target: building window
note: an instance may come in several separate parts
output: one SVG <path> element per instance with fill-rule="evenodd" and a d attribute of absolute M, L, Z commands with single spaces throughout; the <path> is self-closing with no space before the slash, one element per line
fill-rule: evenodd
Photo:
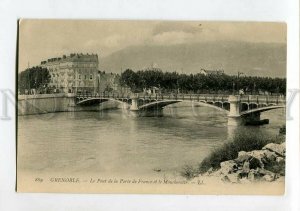
<path fill-rule="evenodd" d="M 94 79 L 93 78 L 93 75 L 91 73 L 90 75 L 90 80 Z"/>
<path fill-rule="evenodd" d="M 81 74 L 78 74 L 78 79 L 81 80 Z"/>
<path fill-rule="evenodd" d="M 87 79 L 87 75 L 84 75 L 84 79 L 86 80 Z"/>

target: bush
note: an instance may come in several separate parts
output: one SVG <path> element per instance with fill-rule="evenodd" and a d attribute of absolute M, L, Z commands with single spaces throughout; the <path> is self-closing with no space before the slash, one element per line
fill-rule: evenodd
<path fill-rule="evenodd" d="M 267 166 L 266 164 L 264 168 L 265 168 L 265 169 L 280 175 L 283 176 L 285 176 L 285 162 L 284 160 L 280 162 L 272 161 L 268 163 L 267 162 Z"/>
<path fill-rule="evenodd" d="M 282 135 L 286 135 L 286 125 L 283 125 L 279 130 L 279 134 Z"/>
<path fill-rule="evenodd" d="M 186 178 L 187 179 L 191 179 L 198 175 L 198 173 L 197 168 L 196 170 L 193 166 L 189 165 L 185 165 L 180 173 L 180 175 Z"/>
<path fill-rule="evenodd" d="M 215 170 L 220 169 L 220 163 L 224 161 L 231 160 L 237 158 L 239 151 L 246 151 L 259 150 L 267 144 L 270 143 L 282 143 L 284 140 L 284 138 L 280 136 L 273 137 L 267 136 L 259 132 L 255 131 L 252 132 L 240 130 L 233 138 L 230 142 L 226 143 L 221 147 L 216 149 L 207 157 L 201 162 L 199 166 L 198 173 L 204 173 L 211 168 Z"/>

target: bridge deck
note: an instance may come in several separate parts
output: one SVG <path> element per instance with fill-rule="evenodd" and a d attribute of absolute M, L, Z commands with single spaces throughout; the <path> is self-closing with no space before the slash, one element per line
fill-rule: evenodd
<path fill-rule="evenodd" d="M 135 98 L 143 100 L 154 100 L 158 101 L 167 100 L 184 100 L 184 101 L 188 100 L 193 101 L 216 102 L 228 102 L 228 99 L 229 95 L 221 95 L 211 94 L 213 95 L 205 94 L 180 94 L 174 95 L 176 94 L 162 95 L 149 95 L 143 94 L 145 95 L 138 94 L 133 96 L 117 94 L 107 94 L 105 95 L 77 95 L 76 97 L 77 99 L 98 98 L 116 99 L 121 100 L 126 100 Z M 279 96 L 259 95 L 242 95 L 244 96 L 240 96 L 240 102 L 242 103 L 246 103 L 250 104 L 252 103 L 269 105 L 270 104 L 277 105 L 282 104 L 284 105 L 286 101 L 284 96 Z"/>

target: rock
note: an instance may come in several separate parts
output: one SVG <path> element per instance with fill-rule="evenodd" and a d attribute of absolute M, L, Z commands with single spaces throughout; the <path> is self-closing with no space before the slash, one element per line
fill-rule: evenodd
<path fill-rule="evenodd" d="M 210 176 L 214 176 L 218 177 L 222 175 L 223 173 L 222 174 L 221 170 L 216 170 L 218 171 L 214 171 L 210 174 L 208 175 Z"/>
<path fill-rule="evenodd" d="M 254 150 L 250 152 L 247 152 L 247 155 L 243 155 L 244 157 L 249 156 L 249 158 L 248 160 L 250 164 L 250 169 L 263 168 L 265 164 L 267 164 L 271 162 L 275 161 L 277 156 L 275 152 L 272 152 L 268 150 Z"/>
<path fill-rule="evenodd" d="M 280 144 L 270 143 L 263 147 L 264 150 L 268 150 L 272 152 L 274 152 L 278 155 L 284 157 L 285 157 L 285 154 L 286 150 L 285 143 Z"/>
<path fill-rule="evenodd" d="M 206 172 L 209 174 L 211 174 L 213 172 L 213 168 L 212 167 Z"/>
<path fill-rule="evenodd" d="M 247 153 L 249 152 L 241 151 L 238 153 L 238 157 L 234 160 L 238 163 L 242 163 L 241 164 L 245 162 L 246 161 L 247 161 L 252 157 Z"/>
<path fill-rule="evenodd" d="M 275 177 L 271 175 L 264 175 L 263 178 L 265 181 L 271 182 L 275 180 Z"/>
<path fill-rule="evenodd" d="M 249 161 L 245 161 L 242 168 L 243 173 L 249 173 L 250 171 L 250 165 Z"/>
<path fill-rule="evenodd" d="M 224 182 L 230 182 L 230 181 L 227 175 L 224 176 L 220 179 Z"/>
<path fill-rule="evenodd" d="M 276 157 L 276 162 L 278 163 L 285 162 L 285 159 L 282 157 Z"/>
<path fill-rule="evenodd" d="M 225 175 L 222 179 L 224 182 L 239 183 L 240 181 L 240 179 L 241 177 L 239 172 L 235 172 L 237 173 L 233 173 Z"/>
<path fill-rule="evenodd" d="M 258 170 L 251 169 L 248 174 L 248 177 L 247 177 L 249 181 L 253 181 L 252 182 L 260 179 L 261 177 L 260 172 L 259 174 Z"/>
<path fill-rule="evenodd" d="M 239 151 L 238 153 L 238 157 L 243 156 L 247 155 L 246 156 L 249 154 L 247 153 L 249 152 L 243 151 Z"/>
<path fill-rule="evenodd" d="M 284 176 L 285 174 L 285 159 L 281 157 L 277 157 L 275 161 L 268 163 L 268 165 L 265 165 L 264 169 L 272 172 L 276 174 Z"/>
<path fill-rule="evenodd" d="M 263 162 L 259 159 L 255 157 L 252 157 L 249 161 L 249 168 L 252 169 L 263 168 L 264 166 Z"/>
<path fill-rule="evenodd" d="M 265 178 L 265 176 L 273 178 L 273 181 L 275 179 L 276 175 L 276 174 L 268 170 L 264 169 L 258 169 L 259 174 Z"/>
<path fill-rule="evenodd" d="M 211 176 L 216 176 L 220 177 L 223 181 L 227 182 L 236 183 L 247 183 L 257 181 L 266 181 L 271 182 L 281 178 L 280 175 L 285 176 L 285 143 L 279 144 L 270 143 L 264 146 L 262 150 L 255 150 L 248 152 L 240 151 L 236 159 L 232 160 L 225 161 L 220 163 L 221 168 L 217 171 L 210 169 L 205 173 Z"/>
<path fill-rule="evenodd" d="M 238 170 L 238 166 L 236 162 L 232 160 L 228 160 L 230 161 L 225 161 L 220 163 L 221 168 L 220 171 L 221 173 L 225 175 L 233 173 L 237 171 Z"/>
<path fill-rule="evenodd" d="M 270 182 L 274 181 L 279 178 L 279 175 L 272 172 L 264 169 L 260 169 L 259 171 L 263 176 L 264 174 L 263 178 L 264 180 Z"/>
<path fill-rule="evenodd" d="M 267 181 L 271 182 L 269 181 L 274 181 L 277 177 L 278 176 L 274 173 L 270 171 L 263 169 L 251 169 L 248 174 L 248 180 L 251 181 L 258 181 L 263 180 Z"/>
<path fill-rule="evenodd" d="M 265 158 L 264 162 L 266 163 L 271 161 L 275 161 L 278 156 L 277 156 L 275 152 L 272 152 L 268 150 L 263 150 L 264 156 L 265 154 Z"/>
<path fill-rule="evenodd" d="M 264 164 L 263 161 L 265 157 L 265 155 L 262 150 L 253 150 L 255 151 L 248 152 L 248 156 L 249 155 L 252 157 L 249 160 L 250 164 L 250 168 L 253 169 L 259 168 L 263 168 Z"/>

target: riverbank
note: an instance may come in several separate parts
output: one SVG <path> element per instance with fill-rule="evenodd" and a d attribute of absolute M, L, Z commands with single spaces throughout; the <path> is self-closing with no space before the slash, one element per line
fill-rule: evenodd
<path fill-rule="evenodd" d="M 225 182 L 236 183 L 262 182 L 264 181 L 269 182 L 280 181 L 284 181 L 285 171 L 285 142 L 281 144 L 269 143 L 260 150 L 255 150 L 247 152 L 241 150 L 238 154 L 238 157 L 232 160 L 225 161 L 220 163 L 220 169 L 216 170 L 211 169 L 207 171 L 204 175 L 206 176 L 219 178 L 221 180 Z"/>
<path fill-rule="evenodd" d="M 188 166 L 184 167 L 181 175 L 188 179 L 197 180 L 205 178 L 205 180 L 209 180 L 209 178 L 214 178 L 214 180 L 222 181 L 228 183 L 241 183 L 264 182 L 284 182 L 285 170 L 285 135 L 279 135 L 275 137 L 264 137 L 256 133 L 252 138 L 249 134 L 244 136 L 238 135 L 234 137 L 233 141 L 225 144 L 221 147 L 215 150 L 199 164 L 198 170 Z"/>

